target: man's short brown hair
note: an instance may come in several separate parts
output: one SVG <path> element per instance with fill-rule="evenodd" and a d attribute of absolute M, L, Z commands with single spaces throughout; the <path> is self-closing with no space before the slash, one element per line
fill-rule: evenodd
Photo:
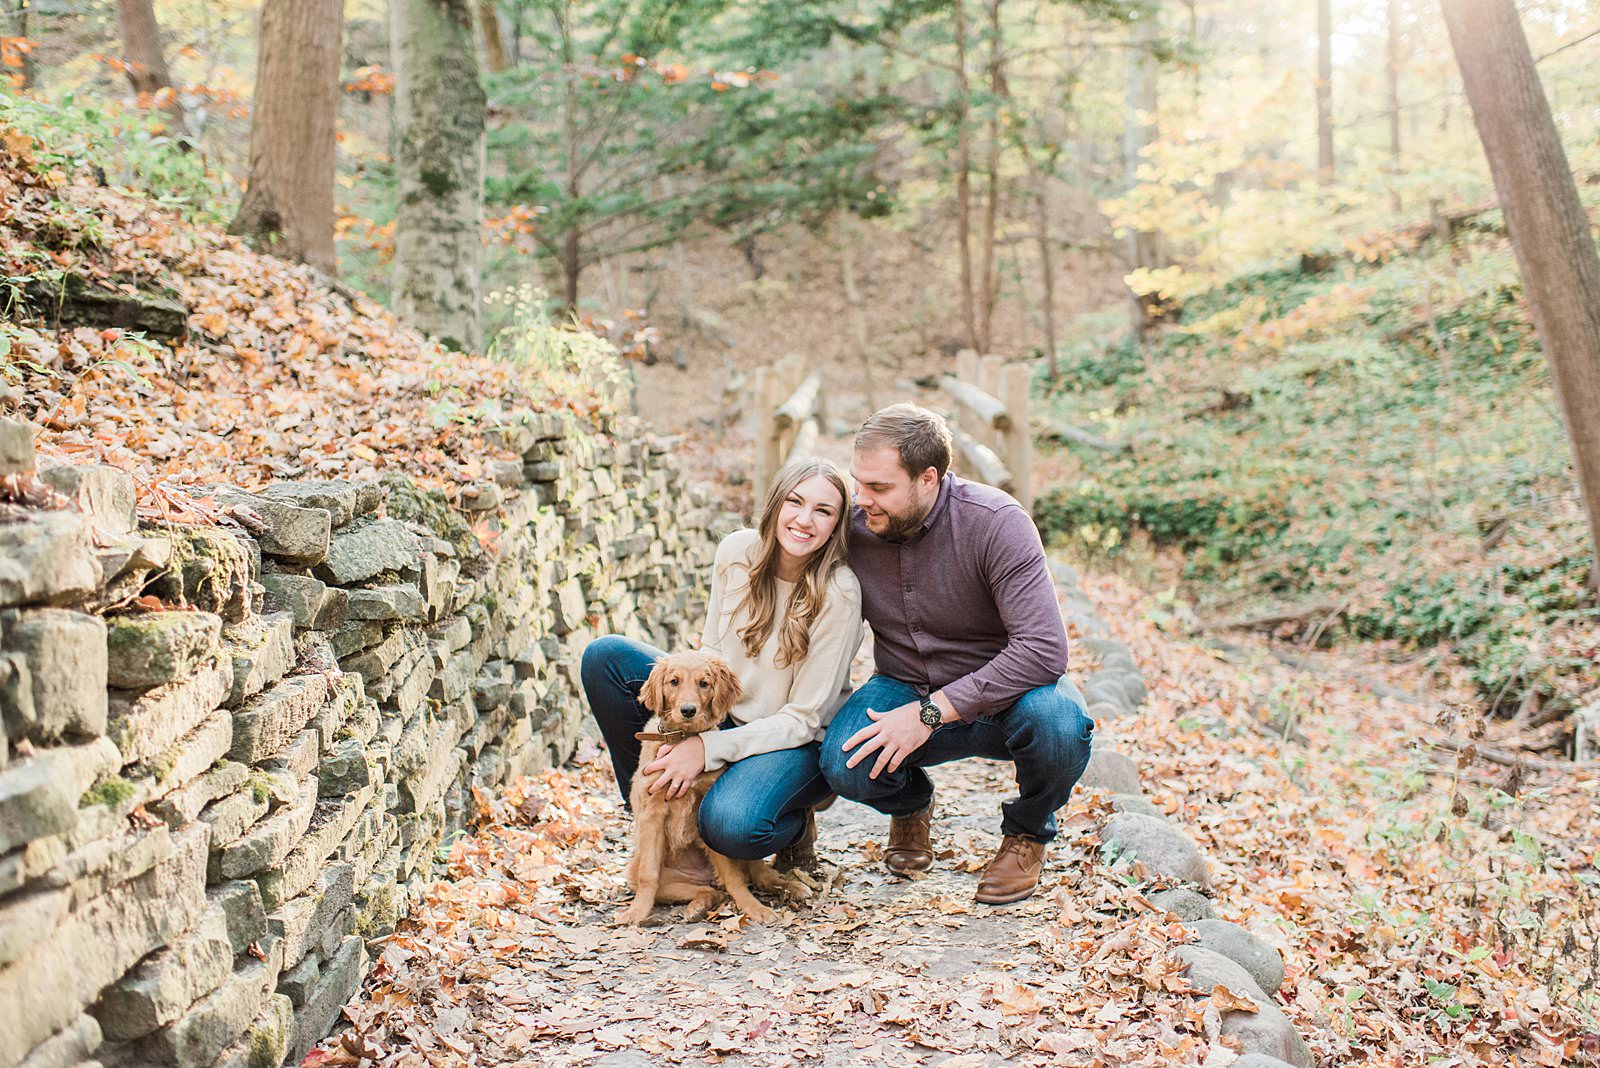
<path fill-rule="evenodd" d="M 899 403 L 879 410 L 866 420 L 856 434 L 854 443 L 857 450 L 890 447 L 896 449 L 902 466 L 913 479 L 931 466 L 941 480 L 952 464 L 952 437 L 943 417 L 935 412 L 911 403 Z"/>

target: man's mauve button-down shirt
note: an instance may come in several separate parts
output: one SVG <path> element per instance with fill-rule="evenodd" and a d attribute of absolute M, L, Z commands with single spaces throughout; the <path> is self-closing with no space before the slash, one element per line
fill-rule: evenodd
<path fill-rule="evenodd" d="M 963 720 L 970 721 L 1006 710 L 1029 689 L 1056 683 L 1067 669 L 1067 637 L 1038 531 L 1028 513 L 1003 491 L 945 474 L 936 503 L 920 527 L 901 540 L 880 537 L 868 531 L 862 511 L 854 510 L 848 556 L 863 593 L 863 615 L 873 631 L 876 673 L 932 691 L 942 689 Z"/>

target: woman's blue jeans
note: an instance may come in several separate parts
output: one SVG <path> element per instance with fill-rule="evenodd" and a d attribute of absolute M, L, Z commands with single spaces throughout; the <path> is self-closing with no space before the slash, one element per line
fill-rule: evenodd
<path fill-rule="evenodd" d="M 821 766 L 830 785 L 840 796 L 866 804 L 890 816 L 909 816 L 929 806 L 934 786 L 924 768 L 971 756 L 1014 762 L 1020 796 L 1002 804 L 1002 833 L 1048 842 L 1057 834 L 1055 812 L 1064 805 L 1090 759 L 1093 721 L 1086 716 L 1084 698 L 1068 679 L 1026 692 L 1010 709 L 970 723 L 944 724 L 896 770 L 869 777 L 877 755 L 872 753 L 851 768 L 845 766 L 857 750 L 845 751 L 842 744 L 871 722 L 866 710 L 886 711 L 918 700 L 920 691 L 913 685 L 875 674 L 849 698 L 833 719 L 822 742 Z"/>
<path fill-rule="evenodd" d="M 831 793 L 819 767 L 820 744 L 814 744 L 747 757 L 728 766 L 703 799 L 699 812 L 699 830 L 704 841 L 719 853 L 737 859 L 757 859 L 771 855 L 796 841 L 804 831 L 806 810 Z M 586 698 L 607 745 L 625 805 L 640 758 L 641 743 L 634 737 L 652 716 L 638 701 L 639 692 L 661 650 L 629 638 L 613 635 L 595 639 L 583 652 L 580 673 Z"/>

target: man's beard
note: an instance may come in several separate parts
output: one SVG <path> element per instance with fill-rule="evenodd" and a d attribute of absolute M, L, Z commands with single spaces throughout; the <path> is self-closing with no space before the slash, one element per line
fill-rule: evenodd
<path fill-rule="evenodd" d="M 922 524 L 931 510 L 931 501 L 927 507 L 912 506 L 914 510 L 903 513 L 884 513 L 887 523 L 885 530 L 880 536 L 891 539 L 901 539 L 915 532 Z"/>

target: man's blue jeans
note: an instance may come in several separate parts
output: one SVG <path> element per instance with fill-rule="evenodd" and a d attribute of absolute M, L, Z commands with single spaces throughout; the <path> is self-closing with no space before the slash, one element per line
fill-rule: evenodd
<path fill-rule="evenodd" d="M 862 802 L 890 816 L 907 816 L 923 810 L 932 800 L 933 784 L 924 768 L 972 756 L 1014 762 L 1020 796 L 1002 804 L 1002 833 L 1049 841 L 1057 834 L 1055 812 L 1064 805 L 1090 759 L 1093 721 L 1086 716 L 1084 698 L 1068 679 L 1027 692 L 1009 709 L 975 722 L 944 724 L 894 772 L 884 770 L 876 779 L 869 777 L 878 754 L 870 754 L 850 769 L 846 764 L 858 750 L 845 751 L 842 744 L 871 722 L 866 710 L 886 711 L 918 700 L 920 691 L 912 685 L 876 674 L 851 696 L 831 721 L 822 744 L 821 769 L 832 789 L 843 797 Z"/>
<path fill-rule="evenodd" d="M 719 853 L 737 859 L 757 859 L 771 855 L 796 841 L 804 831 L 806 810 L 830 794 L 819 766 L 820 744 L 812 743 L 806 746 L 754 755 L 729 765 L 704 798 L 699 811 L 699 830 L 704 841 Z M 580 673 L 585 694 L 609 750 L 621 794 L 626 804 L 639 760 L 641 744 L 633 735 L 643 729 L 651 714 L 638 701 L 639 692 L 661 650 L 622 636 L 604 636 L 591 643 L 583 654 Z"/>

